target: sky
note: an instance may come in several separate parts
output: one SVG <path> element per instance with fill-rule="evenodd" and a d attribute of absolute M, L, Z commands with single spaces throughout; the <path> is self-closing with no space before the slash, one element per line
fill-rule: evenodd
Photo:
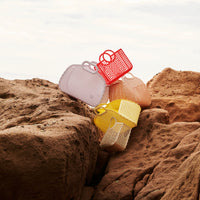
<path fill-rule="evenodd" d="M 8 79 L 24 79 L 39 78 L 48 80 L 57 84 L 61 76 L 68 66 L 75 64 L 80 64 L 85 60 L 98 62 L 99 56 L 102 52 L 108 49 L 115 51 L 122 48 L 132 63 L 133 65 L 132 73 L 146 83 L 155 75 L 167 67 L 183 71 L 200 71 L 200 0 L 0 0 L 0 77 Z"/>

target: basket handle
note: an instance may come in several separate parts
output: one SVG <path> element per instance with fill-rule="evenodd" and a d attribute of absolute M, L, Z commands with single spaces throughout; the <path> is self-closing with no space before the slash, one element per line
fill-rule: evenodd
<path fill-rule="evenodd" d="M 99 57 L 99 61 L 101 62 L 105 65 L 107 65 L 115 59 L 115 55 L 114 51 L 110 50 L 105 50 Z M 106 60 L 105 55 L 108 55 L 110 58 L 110 60 Z"/>
<path fill-rule="evenodd" d="M 124 81 L 127 77 L 125 76 L 128 74 L 132 77 L 130 78 L 135 78 L 133 74 L 130 72 L 127 73 L 123 76 L 121 77 L 121 81 Z M 114 85 L 119 83 L 120 81 L 119 79 L 114 82 L 110 84 L 113 85 Z"/>
<path fill-rule="evenodd" d="M 103 103 L 101 104 L 100 104 L 94 108 L 94 112 L 95 114 L 100 116 L 101 115 L 105 113 L 107 111 L 105 106 L 107 106 L 107 104 Z M 104 112 L 100 114 L 99 115 L 98 109 L 104 109 Z"/>
<path fill-rule="evenodd" d="M 108 128 L 108 129 L 111 128 L 111 123 L 113 119 L 115 122 L 113 126 L 114 126 L 117 121 L 118 120 L 114 117 L 111 117 L 110 122 Z"/>
<path fill-rule="evenodd" d="M 122 81 L 125 81 L 123 80 L 129 77 L 126 77 L 127 74 L 131 76 L 131 78 L 135 78 L 135 76 L 130 72 L 126 73 L 122 78 Z"/>
<path fill-rule="evenodd" d="M 84 61 L 82 64 L 83 69 L 93 74 L 97 73 L 98 72 L 98 68 L 95 61 L 90 62 L 88 61 Z M 90 67 L 92 66 L 95 68 Z"/>
<path fill-rule="evenodd" d="M 110 55 L 116 54 L 115 53 L 115 52 L 111 50 L 106 50 L 102 53 L 106 53 Z"/>

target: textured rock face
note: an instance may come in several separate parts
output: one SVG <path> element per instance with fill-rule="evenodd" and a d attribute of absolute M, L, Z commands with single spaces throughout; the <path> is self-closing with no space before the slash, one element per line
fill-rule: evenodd
<path fill-rule="evenodd" d="M 149 109 L 143 111 L 141 114 L 138 127 L 133 129 L 127 148 L 124 152 L 115 154 L 110 159 L 105 174 L 97 188 L 94 198 L 96 200 L 114 200 L 119 199 L 128 200 L 133 199 L 137 200 L 166 199 L 174 200 L 181 199 L 197 199 L 199 191 L 200 163 L 200 122 L 179 122 L 168 124 L 168 112 L 162 109 Z"/>
<path fill-rule="evenodd" d="M 0 171 L 0 199 L 7 200 L 13 199 L 25 200 L 29 199 L 46 200 L 57 199 L 61 200 L 72 199 L 80 199 L 83 186 L 90 183 L 95 167 L 98 151 L 99 142 L 98 144 L 99 135 L 97 129 L 92 123 L 91 118 L 93 117 L 89 108 L 81 102 L 69 97 L 58 90 L 57 85 L 44 80 L 37 79 L 8 81 L 4 79 L 0 79 Z"/>
<path fill-rule="evenodd" d="M 153 79 L 148 82 L 148 87 L 152 94 L 152 103 L 151 108 L 161 108 L 167 110 L 169 113 L 170 118 L 170 122 L 185 121 L 189 122 L 196 121 L 200 121 L 200 73 L 196 72 L 176 71 L 170 68 L 166 68 L 160 73 L 156 75 Z"/>
<path fill-rule="evenodd" d="M 180 72 L 167 68 L 157 75 L 148 83 L 148 87 L 152 94 L 152 104 L 149 109 L 143 110 L 140 116 L 138 126 L 132 130 L 127 149 L 123 152 L 111 155 L 105 173 L 97 187 L 94 193 L 93 200 L 170 200 L 199 200 L 200 196 L 200 73 L 192 72 Z"/>
<path fill-rule="evenodd" d="M 199 200 L 200 196 L 200 100 L 200 73 L 192 72 L 180 72 L 167 68 L 157 75 L 148 83 L 148 87 L 152 94 L 152 105 L 141 113 L 137 127 L 132 130 L 128 145 L 125 151 L 113 154 L 103 151 L 99 151 L 99 134 L 92 122 L 93 114 L 86 105 L 60 92 L 55 84 L 39 79 L 20 81 L 11 81 L 0 79 L 0 189 L 0 199 L 7 200 L 13 199 L 24 200 L 30 199 L 47 200 L 55 199 L 62 200 L 133 200 Z"/>

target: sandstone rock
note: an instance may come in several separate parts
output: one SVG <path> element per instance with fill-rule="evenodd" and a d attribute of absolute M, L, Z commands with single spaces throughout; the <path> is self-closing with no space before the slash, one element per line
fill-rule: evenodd
<path fill-rule="evenodd" d="M 152 94 L 152 101 L 151 108 L 161 108 L 167 110 L 169 113 L 170 118 L 170 122 L 187 121 L 187 122 L 198 121 L 200 122 L 200 72 L 182 71 L 176 71 L 170 68 L 166 68 L 160 73 L 153 77 L 153 79 L 148 82 L 147 85 Z"/>
<path fill-rule="evenodd" d="M 148 82 L 148 88 L 152 94 L 152 103 L 149 109 L 143 110 L 140 116 L 138 126 L 132 130 L 128 145 L 125 151 L 113 154 L 103 151 L 99 151 L 99 137 L 103 137 L 92 123 L 93 113 L 87 105 L 61 92 L 56 84 L 40 79 L 8 81 L 0 78 L 0 179 L 0 199 L 6 200 L 15 199 L 23 200 L 27 199 L 48 200 L 55 199 L 62 200 L 66 199 L 80 200 L 167 200 L 188 200 L 199 199 L 200 193 L 200 72 L 180 72 L 167 68 Z"/>
<path fill-rule="evenodd" d="M 85 184 L 89 184 L 92 178 L 96 163 L 99 145 L 99 134 L 92 122 L 93 114 L 87 105 L 59 91 L 57 85 L 47 81 L 39 79 L 25 80 L 17 80 L 11 81 L 0 78 L 0 174 L 0 199 L 5 200 L 29 200 L 33 199 L 42 200 L 49 200 L 53 199 L 64 200 L 68 199 L 79 200 L 81 196 L 82 190 Z"/>
<path fill-rule="evenodd" d="M 82 200 L 90 200 L 92 197 L 94 192 L 94 188 L 92 187 L 86 187 L 88 186 L 84 187 L 82 192 L 81 199 Z"/>
<path fill-rule="evenodd" d="M 174 199 L 178 200 L 187 199 L 197 199 L 199 192 L 200 162 L 200 122 L 178 122 L 169 124 L 169 116 L 166 110 L 153 108 L 145 110 L 141 113 L 138 126 L 132 130 L 132 133 L 127 148 L 124 152 L 114 154 L 110 159 L 105 173 L 94 194 L 94 200 L 139 200 Z"/>
<path fill-rule="evenodd" d="M 174 200 L 180 199 L 191 200 L 196 199 L 198 200 L 200 197 L 200 151 L 198 151 L 194 153 L 187 159 L 183 163 L 180 167 L 174 180 L 174 182 L 170 188 L 163 197 L 162 200 L 169 200 L 167 199 Z M 200 135 L 200 131 L 198 128 L 198 135 Z"/>

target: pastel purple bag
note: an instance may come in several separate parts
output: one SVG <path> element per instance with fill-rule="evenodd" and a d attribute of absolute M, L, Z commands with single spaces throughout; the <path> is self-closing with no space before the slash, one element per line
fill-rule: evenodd
<path fill-rule="evenodd" d="M 98 67 L 97 67 L 95 62 L 92 62 L 84 61 L 81 65 L 75 64 L 68 67 L 63 74 L 60 79 L 59 84 L 59 88 L 64 92 L 76 98 L 81 100 L 90 105 L 95 107 L 96 106 L 103 102 L 101 101 L 107 102 L 109 94 L 104 78 L 98 73 Z"/>

